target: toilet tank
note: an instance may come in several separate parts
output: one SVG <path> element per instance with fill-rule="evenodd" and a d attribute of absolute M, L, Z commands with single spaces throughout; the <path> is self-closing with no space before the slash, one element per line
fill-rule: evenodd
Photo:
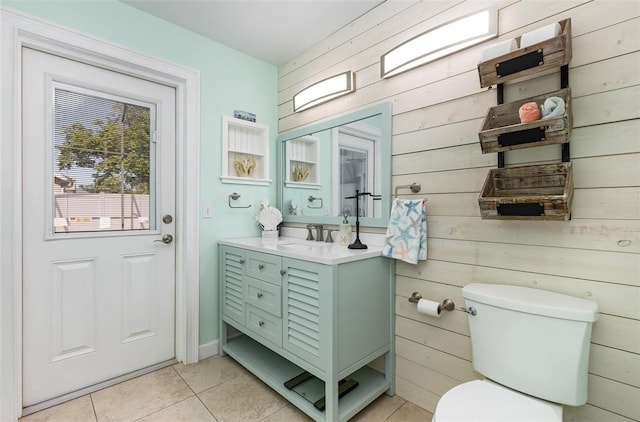
<path fill-rule="evenodd" d="M 587 399 L 587 380 L 592 323 L 598 319 L 598 304 L 592 301 L 549 291 L 517 286 L 477 283 L 471 283 L 461 290 L 467 308 L 474 307 L 476 314 L 469 317 L 474 369 L 488 378 L 513 389 L 548 401 L 575 406 L 583 405 Z"/>

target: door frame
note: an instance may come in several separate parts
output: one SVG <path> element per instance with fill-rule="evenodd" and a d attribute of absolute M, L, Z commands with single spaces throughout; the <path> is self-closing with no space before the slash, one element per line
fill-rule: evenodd
<path fill-rule="evenodd" d="M 4 204 L 0 209 L 0 365 L 0 420 L 16 420 L 22 413 L 22 278 L 22 168 L 21 99 L 22 70 L 21 49 L 27 47 L 174 87 L 176 91 L 176 336 L 176 359 L 184 364 L 198 362 L 199 336 L 199 211 L 200 81 L 199 71 L 139 52 L 0 6 L 0 53 L 2 60 L 0 71 L 0 166 L 3 170 L 0 179 L 0 195 Z"/>

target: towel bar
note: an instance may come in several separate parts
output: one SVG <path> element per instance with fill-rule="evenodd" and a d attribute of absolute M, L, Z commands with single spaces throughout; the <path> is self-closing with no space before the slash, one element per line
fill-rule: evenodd
<path fill-rule="evenodd" d="M 321 201 L 319 206 L 314 206 L 308 205 L 308 208 L 317 209 L 322 209 L 323 207 L 323 200 L 321 197 L 309 196 L 308 199 L 309 202 L 312 203 L 317 200 Z"/>
<path fill-rule="evenodd" d="M 235 192 L 234 192 L 228 196 L 228 203 L 230 208 L 247 208 L 251 207 L 251 204 L 250 204 L 246 206 L 234 206 L 231 204 L 231 200 L 235 200 L 234 201 L 240 198 L 242 196 L 241 195 Z"/>
<path fill-rule="evenodd" d="M 413 193 L 417 193 L 421 191 L 421 186 L 419 183 L 413 182 L 412 184 L 408 185 L 400 185 L 395 187 L 395 192 L 394 197 L 398 198 L 398 190 L 400 189 L 404 189 L 409 188 Z"/>

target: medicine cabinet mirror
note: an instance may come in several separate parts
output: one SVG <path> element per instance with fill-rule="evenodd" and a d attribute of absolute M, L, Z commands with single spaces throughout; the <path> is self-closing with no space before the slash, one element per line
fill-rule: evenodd
<path fill-rule="evenodd" d="M 358 212 L 361 226 L 387 227 L 390 207 L 391 149 L 391 116 L 389 103 L 383 103 L 309 126 L 280 134 L 278 145 L 278 167 L 281 171 L 278 195 L 278 203 L 285 222 L 333 224 L 341 224 L 344 214 L 349 215 L 352 225 Z M 357 211 L 355 199 L 343 199 L 354 194 L 356 189 L 376 195 L 360 197 Z"/>

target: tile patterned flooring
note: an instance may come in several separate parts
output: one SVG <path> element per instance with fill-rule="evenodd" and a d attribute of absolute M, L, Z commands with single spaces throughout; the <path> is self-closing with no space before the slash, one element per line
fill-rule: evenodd
<path fill-rule="evenodd" d="M 131 421 L 154 422 L 241 422 L 304 422 L 312 420 L 230 358 L 216 355 L 192 365 L 176 364 L 95 392 L 45 410 L 21 418 L 19 422 L 120 422 Z M 383 395 L 351 420 L 363 422 L 395 422 L 432 421 L 430 413 L 398 396 L 390 397 Z"/>

